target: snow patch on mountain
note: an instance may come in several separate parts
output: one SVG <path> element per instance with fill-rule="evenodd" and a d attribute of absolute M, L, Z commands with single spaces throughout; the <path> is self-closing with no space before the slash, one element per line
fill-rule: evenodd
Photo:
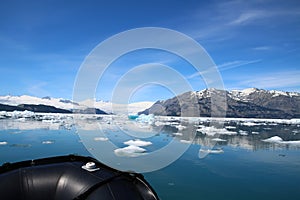
<path fill-rule="evenodd" d="M 26 95 L 18 96 L 12 96 L 8 95 L 6 96 L 0 96 L 0 103 L 10 105 L 16 106 L 22 104 L 46 105 L 53 106 L 57 108 L 65 109 L 69 110 L 74 109 L 83 109 L 87 107 L 83 105 L 80 105 L 69 100 L 67 100 L 60 98 L 49 98 L 51 97 L 42 98 L 31 96 Z"/>
<path fill-rule="evenodd" d="M 114 104 L 110 102 L 101 101 L 97 101 L 93 99 L 88 99 L 84 101 L 80 102 L 74 102 L 70 100 L 59 98 L 46 97 L 42 98 L 31 96 L 26 95 L 18 96 L 13 96 L 7 95 L 5 96 L 0 96 L 0 104 L 3 104 L 15 106 L 22 104 L 44 105 L 53 106 L 57 108 L 69 110 L 83 110 L 89 108 L 94 108 L 102 110 L 108 113 L 123 114 L 136 113 L 150 107 L 154 102 L 139 102 L 127 104 Z"/>

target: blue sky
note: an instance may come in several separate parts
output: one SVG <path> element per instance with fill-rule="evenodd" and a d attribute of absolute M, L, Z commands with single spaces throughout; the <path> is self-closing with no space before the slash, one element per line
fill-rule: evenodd
<path fill-rule="evenodd" d="M 25 1 L 5 0 L 0 2 L 0 95 L 31 95 L 41 97 L 46 96 L 59 97 L 72 99 L 73 85 L 80 66 L 92 49 L 101 42 L 117 33 L 130 29 L 142 27 L 162 27 L 172 29 L 183 33 L 193 38 L 202 45 L 217 65 L 223 80 L 225 89 L 242 89 L 252 87 L 300 92 L 300 2 L 296 0 L 276 1 L 261 0 L 247 1 L 234 0 L 230 1 L 189 1 L 91 1 Z M 145 50 L 140 52 L 133 52 L 115 61 L 100 81 L 95 95 L 96 99 L 110 100 L 112 90 L 122 75 L 135 66 L 150 62 L 158 62 L 172 67 L 184 76 L 190 83 L 195 91 L 206 88 L 205 84 L 189 64 L 169 53 L 156 50 Z M 132 101 L 167 99 L 173 95 L 168 89 L 157 85 L 147 85 L 135 93 L 132 97 Z M 150 72 L 148 76 L 156 76 Z"/>

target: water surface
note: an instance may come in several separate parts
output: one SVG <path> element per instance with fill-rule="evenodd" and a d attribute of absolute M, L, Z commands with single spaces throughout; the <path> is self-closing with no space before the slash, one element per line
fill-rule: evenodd
<path fill-rule="evenodd" d="M 118 150 L 127 147 L 126 142 L 137 140 L 151 143 L 141 147 L 145 152 L 128 152 L 119 156 L 114 152 L 109 152 L 117 157 L 124 156 L 124 159 L 130 159 L 135 156 L 143 156 L 143 153 L 149 153 L 157 151 L 167 145 L 172 141 L 177 145 L 190 145 L 186 152 L 177 160 L 170 165 L 157 171 L 143 174 L 157 192 L 161 199 L 206 199 L 210 200 L 221 199 L 298 199 L 300 195 L 299 185 L 300 181 L 300 131 L 300 121 L 276 120 L 243 120 L 239 119 L 222 121 L 222 126 L 213 127 L 210 119 L 194 119 L 191 124 L 176 118 L 156 119 L 150 123 L 144 120 L 138 129 L 133 130 L 131 125 L 137 122 L 116 119 L 106 116 L 102 117 L 96 116 L 82 117 L 81 123 L 76 124 L 71 116 L 51 115 L 50 116 L 5 118 L 0 120 L 0 163 L 12 162 L 29 159 L 68 154 L 90 155 L 94 148 L 84 147 L 82 135 L 78 135 L 78 130 L 88 131 L 90 139 L 97 145 L 102 145 L 108 142 L 113 142 Z M 267 142 L 263 141 L 274 136 L 280 137 L 283 141 Z M 101 134 L 99 134 L 99 123 L 101 128 Z M 134 134 L 128 134 L 131 130 Z M 137 137 L 140 132 L 141 137 Z"/>

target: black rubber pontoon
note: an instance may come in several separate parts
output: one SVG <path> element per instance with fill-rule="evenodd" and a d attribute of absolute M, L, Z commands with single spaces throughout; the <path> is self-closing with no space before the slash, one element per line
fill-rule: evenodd
<path fill-rule="evenodd" d="M 105 165 L 90 157 L 86 157 L 72 155 L 68 156 L 64 156 L 25 161 L 14 163 L 7 163 L 0 167 L 0 198 L 7 200 L 15 200 L 19 199 L 26 200 L 49 200 L 55 199 L 59 200 L 78 199 L 98 200 L 102 199 L 109 200 L 157 200 L 158 198 L 155 192 L 141 174 L 118 171 Z"/>

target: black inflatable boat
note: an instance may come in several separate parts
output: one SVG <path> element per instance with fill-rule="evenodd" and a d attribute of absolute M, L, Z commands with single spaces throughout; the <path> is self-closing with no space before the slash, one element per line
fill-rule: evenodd
<path fill-rule="evenodd" d="M 0 167 L 0 198 L 4 200 L 15 200 L 19 199 L 26 200 L 49 200 L 55 199 L 59 200 L 78 199 L 98 200 L 102 199 L 107 200 L 157 200 L 158 196 L 141 174 L 118 171 L 107 166 L 90 157 L 85 157 L 73 155 L 65 156 L 55 157 L 12 163 L 7 163 Z"/>

